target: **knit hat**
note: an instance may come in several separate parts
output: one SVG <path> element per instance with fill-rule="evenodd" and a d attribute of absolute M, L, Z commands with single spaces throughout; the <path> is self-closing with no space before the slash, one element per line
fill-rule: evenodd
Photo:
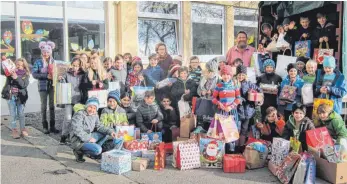
<path fill-rule="evenodd" d="M 296 64 L 301 63 L 304 65 L 306 65 L 307 61 L 311 58 L 304 57 L 306 56 L 300 56 L 302 57 L 298 57 L 296 60 Z"/>
<path fill-rule="evenodd" d="M 175 60 L 181 63 L 182 63 L 182 56 L 178 55 L 174 56 L 172 60 Z"/>
<path fill-rule="evenodd" d="M 117 88 L 116 90 L 110 91 L 108 95 L 108 98 L 106 99 L 112 98 L 116 100 L 119 105 L 120 103 L 120 92 Z"/>
<path fill-rule="evenodd" d="M 285 18 L 282 24 L 282 26 L 289 25 L 290 23 L 290 19 L 289 18 Z"/>
<path fill-rule="evenodd" d="M 178 71 L 181 66 L 177 64 L 176 65 L 172 65 L 170 71 L 169 69 L 169 74 L 170 78 L 176 71 Z"/>
<path fill-rule="evenodd" d="M 237 76 L 239 74 L 246 74 L 247 76 L 247 67 L 243 66 L 244 65 L 239 65 L 238 67 L 237 65 L 236 72 Z"/>
<path fill-rule="evenodd" d="M 44 52 L 48 52 L 51 56 L 52 52 L 52 51 L 55 47 L 55 43 L 51 41 L 46 41 L 48 42 L 42 41 L 39 43 L 39 48 L 41 49 L 41 53 Z"/>
<path fill-rule="evenodd" d="M 288 63 L 287 70 L 288 74 L 290 70 L 294 68 L 296 69 L 296 64 L 292 63 L 290 63 L 289 65 Z"/>
<path fill-rule="evenodd" d="M 263 66 L 264 72 L 267 66 L 272 66 L 275 70 L 275 62 L 271 59 L 267 59 L 263 62 Z"/>
<path fill-rule="evenodd" d="M 96 108 L 97 110 L 99 107 L 99 100 L 95 97 L 91 97 L 87 99 L 89 100 L 86 101 L 86 107 L 91 106 L 89 105 L 94 105 Z"/>
<path fill-rule="evenodd" d="M 219 61 L 218 63 L 217 58 L 212 58 L 214 59 L 209 60 L 206 64 L 205 66 L 208 71 L 211 72 L 217 72 L 218 70 L 218 65 Z"/>
<path fill-rule="evenodd" d="M 336 62 L 334 57 L 332 56 L 324 56 L 323 65 L 323 67 L 329 67 L 335 69 L 336 65 Z"/>
<path fill-rule="evenodd" d="M 228 65 L 225 65 L 221 70 L 221 72 L 220 70 L 221 75 L 233 75 L 232 71 L 232 67 Z"/>
<path fill-rule="evenodd" d="M 137 62 L 142 62 L 141 58 L 137 56 L 133 56 L 135 57 L 132 57 L 132 63 Z"/>

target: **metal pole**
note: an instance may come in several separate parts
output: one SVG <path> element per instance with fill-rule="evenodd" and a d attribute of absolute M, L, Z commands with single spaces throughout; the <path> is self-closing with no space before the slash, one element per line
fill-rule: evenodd
<path fill-rule="evenodd" d="M 64 61 L 69 61 L 69 55 L 68 38 L 69 38 L 68 31 L 68 25 L 67 8 L 67 1 L 63 1 L 63 43 L 64 57 Z"/>
<path fill-rule="evenodd" d="M 21 39 L 20 26 L 20 22 L 19 5 L 19 1 L 15 1 L 14 5 L 15 11 L 15 38 L 16 36 L 15 43 L 15 50 L 16 58 L 20 58 L 21 56 Z"/>

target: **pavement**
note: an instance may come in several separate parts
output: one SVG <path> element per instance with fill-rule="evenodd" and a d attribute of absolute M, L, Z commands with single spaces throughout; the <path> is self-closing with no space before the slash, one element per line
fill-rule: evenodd
<path fill-rule="evenodd" d="M 216 183 L 234 183 L 243 184 L 280 183 L 278 179 L 265 168 L 253 170 L 247 170 L 246 173 L 239 174 L 225 173 L 220 169 L 198 169 L 183 171 L 177 170 L 168 163 L 164 170 L 160 171 L 153 170 L 153 165 L 146 170 L 141 172 L 131 171 L 121 175 L 117 175 L 104 172 L 100 170 L 100 163 L 94 160 L 85 157 L 86 163 L 77 163 L 70 147 L 63 145 L 59 145 L 59 142 L 55 139 L 30 126 L 26 126 L 29 130 L 29 136 L 24 138 L 16 139 L 12 139 L 10 130 L 8 127 L 8 121 L 2 116 L 1 127 L 1 182 L 6 184 L 31 183 L 39 184 L 44 183 L 51 183 L 78 184 L 76 183 L 110 184 L 114 183 L 121 184 L 134 184 L 139 183 L 144 184 L 161 183 L 165 184 Z M 328 183 L 317 179 L 316 183 L 323 184 Z"/>

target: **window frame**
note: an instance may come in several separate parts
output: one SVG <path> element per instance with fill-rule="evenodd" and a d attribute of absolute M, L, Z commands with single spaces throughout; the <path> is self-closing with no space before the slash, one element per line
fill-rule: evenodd
<path fill-rule="evenodd" d="M 252 21 L 248 20 L 240 20 L 234 19 L 234 22 L 233 27 L 237 26 L 238 27 L 243 27 L 252 28 L 256 30 L 255 33 L 254 44 L 256 48 L 257 46 L 257 45 L 259 37 L 258 31 L 259 29 L 258 21 L 256 20 Z M 250 10 L 255 12 L 257 14 L 253 15 L 258 19 L 259 15 L 259 10 L 257 9 L 250 8 L 244 7 L 240 7 L 237 6 L 233 7 L 233 15 L 235 18 L 236 9 Z M 234 36 L 236 35 L 233 32 Z M 246 10 L 245 12 L 247 12 Z M 249 15 L 251 15 L 250 13 Z M 248 34 L 247 36 L 249 36 Z"/>

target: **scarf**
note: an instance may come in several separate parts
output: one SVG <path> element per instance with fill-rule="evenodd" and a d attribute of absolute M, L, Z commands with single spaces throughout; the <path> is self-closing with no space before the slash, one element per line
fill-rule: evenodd
<path fill-rule="evenodd" d="M 22 77 L 26 75 L 26 70 L 22 69 L 18 69 L 17 68 L 16 73 L 18 77 Z"/>

